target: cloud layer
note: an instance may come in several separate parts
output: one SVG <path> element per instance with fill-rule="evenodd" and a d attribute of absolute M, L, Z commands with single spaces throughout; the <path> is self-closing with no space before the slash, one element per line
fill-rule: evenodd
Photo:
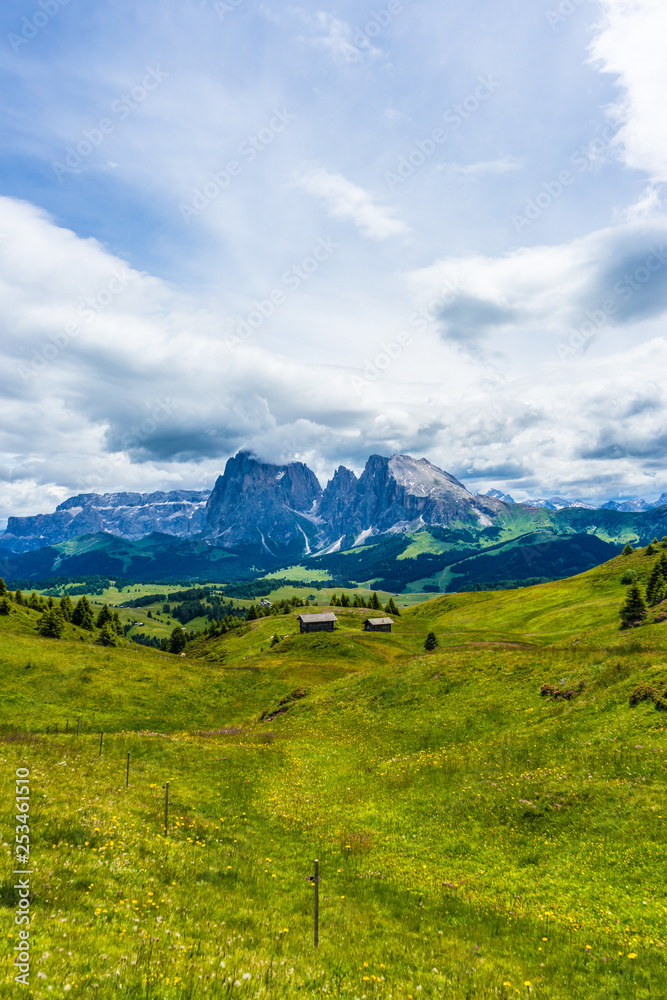
<path fill-rule="evenodd" d="M 0 54 L 3 89 L 3 188 L 0 197 L 0 393 L 0 516 L 43 511 L 74 492 L 210 486 L 229 455 L 244 446 L 270 461 L 306 460 L 324 480 L 341 461 L 359 470 L 370 453 L 408 452 L 428 458 L 477 488 L 512 488 L 511 492 L 656 496 L 667 487 L 664 468 L 667 281 L 667 221 L 661 202 L 666 166 L 664 6 L 652 0 L 606 0 L 582 5 L 555 28 L 528 0 L 517 0 L 514 19 L 490 0 L 474 8 L 405 4 L 361 15 L 350 0 L 328 13 L 315 4 L 275 10 L 268 5 L 187 2 L 168 10 L 156 1 L 102 0 L 86 22 L 68 4 L 36 34 Z M 21 33 L 23 12 L 10 3 L 0 15 L 6 36 Z M 480 79 L 494 81 L 479 100 Z"/>

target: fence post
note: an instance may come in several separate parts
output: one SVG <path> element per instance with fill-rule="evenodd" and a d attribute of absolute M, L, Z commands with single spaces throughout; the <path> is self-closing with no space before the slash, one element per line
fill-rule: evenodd
<path fill-rule="evenodd" d="M 315 947 L 318 947 L 319 939 L 319 889 L 318 860 L 314 860 L 314 888 L 315 892 L 314 899 L 314 943 Z"/>
<path fill-rule="evenodd" d="M 168 834 L 168 811 L 169 789 L 169 783 L 167 780 L 165 787 L 165 838 Z"/>
<path fill-rule="evenodd" d="M 126 787 L 130 786 L 129 785 L 130 760 L 130 752 L 127 752 L 127 764 L 126 783 Z"/>
<path fill-rule="evenodd" d="M 102 752 L 103 732 L 103 730 L 100 734 L 100 739 L 99 756 L 101 757 Z"/>

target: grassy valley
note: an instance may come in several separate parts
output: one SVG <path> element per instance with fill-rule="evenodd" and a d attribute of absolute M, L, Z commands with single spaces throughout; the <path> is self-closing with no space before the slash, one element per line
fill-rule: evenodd
<path fill-rule="evenodd" d="M 390 634 L 364 633 L 365 609 L 339 608 L 335 633 L 300 635 L 295 613 L 258 619 L 217 638 L 196 638 L 181 657 L 121 640 L 117 647 L 100 647 L 95 635 L 71 625 L 58 641 L 36 635 L 38 612 L 21 606 L 0 617 L 0 664 L 3 686 L 0 753 L 3 762 L 4 868 L 1 895 L 11 953 L 15 937 L 12 862 L 14 770 L 24 766 L 31 771 L 32 995 L 152 998 L 321 996 L 411 998 L 542 997 L 557 1000 L 661 996 L 667 986 L 667 866 L 663 851 L 667 806 L 665 716 L 649 698 L 630 707 L 630 696 L 641 684 L 659 692 L 667 686 L 667 622 L 621 631 L 618 612 L 630 573 L 644 586 L 659 556 L 640 549 L 569 579 L 518 590 L 443 595 L 401 610 Z M 313 859 L 320 859 L 320 945 L 313 947 Z M 3 967 L 7 992 L 14 983 L 10 957 Z M 440 645 L 428 654 L 423 641 L 432 630 Z M 168 780 L 170 806 L 165 832 L 163 786 Z M 329 610 L 327 593 L 314 592 L 321 610 Z"/>

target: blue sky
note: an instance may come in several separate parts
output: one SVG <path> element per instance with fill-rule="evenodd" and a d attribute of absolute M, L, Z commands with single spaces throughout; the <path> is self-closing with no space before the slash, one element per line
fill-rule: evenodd
<path fill-rule="evenodd" d="M 667 169 L 664 47 L 667 13 L 657 0 L 509 0 L 505 3 L 388 2 L 289 5 L 240 0 L 144 3 L 7 0 L 0 14 L 0 70 L 3 92 L 0 197 L 1 368 L 0 516 L 45 511 L 72 493 L 209 487 L 228 456 L 243 446 L 272 461 L 306 460 L 324 480 L 340 462 L 358 470 L 371 452 L 426 456 L 474 489 L 505 488 L 515 495 L 656 496 L 667 488 L 664 380 L 667 291 L 667 222 L 661 197 Z"/>

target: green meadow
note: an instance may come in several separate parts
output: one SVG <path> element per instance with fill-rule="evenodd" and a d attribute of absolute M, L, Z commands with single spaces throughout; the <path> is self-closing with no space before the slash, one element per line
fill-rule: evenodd
<path fill-rule="evenodd" d="M 644 584 L 657 557 L 638 550 L 571 579 L 520 590 L 446 595 L 402 609 L 390 635 L 363 632 L 364 609 L 336 609 L 339 625 L 333 634 L 300 635 L 295 613 L 259 619 L 216 639 L 197 638 L 181 657 L 125 642 L 106 648 L 71 624 L 57 641 L 36 634 L 37 612 L 17 606 L 0 618 L 2 817 L 3 997 L 15 994 L 13 952 L 17 937 L 13 860 L 15 769 L 30 770 L 31 955 L 29 997 L 149 998 L 338 996 L 352 998 L 547 998 L 554 1000 L 661 997 L 667 995 L 666 718 L 649 699 L 630 707 L 630 695 L 641 683 L 661 692 L 667 687 L 667 622 L 620 632 L 618 610 L 627 590 L 620 577 L 631 569 Z M 319 947 L 313 942 L 313 862 L 319 860 Z M 426 654 L 423 641 L 432 630 L 440 646 Z M 169 809 L 165 828 L 165 782 L 169 783 Z"/>

